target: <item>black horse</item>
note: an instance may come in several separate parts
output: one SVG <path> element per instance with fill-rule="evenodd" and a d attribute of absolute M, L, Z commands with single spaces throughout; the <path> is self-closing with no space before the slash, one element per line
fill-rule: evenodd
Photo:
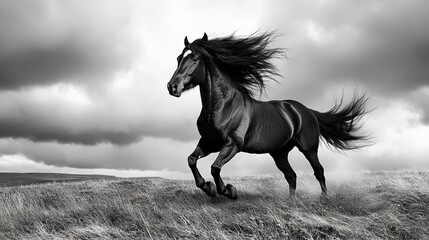
<path fill-rule="evenodd" d="M 202 108 L 197 124 L 201 137 L 196 148 L 188 158 L 188 163 L 195 179 L 196 185 L 211 197 L 216 196 L 216 192 L 232 199 L 237 199 L 237 189 L 230 184 L 225 185 L 220 175 L 221 168 L 240 151 L 251 153 L 269 153 L 274 159 L 276 165 L 283 173 L 289 185 L 290 195 L 294 194 L 296 187 L 296 175 L 288 160 L 288 154 L 295 146 L 301 151 L 311 164 L 316 178 L 319 182 L 323 193 L 327 192 L 323 168 L 318 160 L 318 149 L 320 136 L 329 144 L 340 150 L 345 150 L 359 148 L 366 137 L 355 133 L 360 127 L 358 120 L 366 113 L 365 104 L 367 98 L 354 96 L 353 100 L 344 107 L 341 102 L 325 113 L 309 109 L 299 102 L 290 100 L 262 102 L 255 99 L 253 91 L 256 88 L 263 92 L 266 79 L 272 79 L 277 73 L 274 65 L 269 60 L 283 53 L 282 49 L 269 47 L 273 37 L 273 33 L 254 34 L 245 38 L 238 38 L 233 35 L 209 40 L 205 32 L 203 37 L 189 44 L 186 36 L 184 41 L 185 47 L 182 52 L 177 58 L 178 66 L 167 86 L 170 94 L 179 98 L 183 92 L 199 85 L 202 104 Z M 214 179 L 216 186 L 210 181 L 206 182 L 197 169 L 197 160 L 214 152 L 220 152 L 211 167 L 211 173 Z"/>

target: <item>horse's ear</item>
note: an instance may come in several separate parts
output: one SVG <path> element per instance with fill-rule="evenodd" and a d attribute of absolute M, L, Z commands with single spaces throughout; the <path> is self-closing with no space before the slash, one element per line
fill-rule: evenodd
<path fill-rule="evenodd" d="M 184 44 L 186 48 L 189 44 L 189 40 L 188 42 L 187 36 L 185 36 L 184 43 Z"/>
<path fill-rule="evenodd" d="M 206 33 L 205 32 L 202 38 L 203 41 L 208 41 L 208 37 Z"/>

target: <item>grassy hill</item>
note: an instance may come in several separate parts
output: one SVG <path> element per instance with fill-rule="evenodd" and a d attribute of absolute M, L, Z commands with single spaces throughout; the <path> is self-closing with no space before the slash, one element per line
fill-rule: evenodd
<path fill-rule="evenodd" d="M 45 183 L 52 182 L 75 181 L 94 179 L 98 179 L 115 178 L 114 176 L 100 175 L 85 175 L 73 174 L 51 173 L 8 173 L 2 172 L 0 175 L 0 187 L 5 186 L 16 186 L 32 184 Z"/>
<path fill-rule="evenodd" d="M 234 178 L 225 180 L 238 188 L 239 200 L 233 201 L 222 197 L 210 198 L 194 186 L 193 180 L 170 180 L 154 178 L 88 180 L 76 182 L 65 182 L 0 188 L 0 239 L 149 239 L 277 239 L 429 239 L 429 172 L 379 172 L 358 174 L 353 177 L 346 175 L 327 175 L 330 192 L 327 198 L 320 197 L 320 190 L 317 182 L 312 175 L 299 175 L 297 197 L 289 198 L 286 181 L 280 176 Z"/>

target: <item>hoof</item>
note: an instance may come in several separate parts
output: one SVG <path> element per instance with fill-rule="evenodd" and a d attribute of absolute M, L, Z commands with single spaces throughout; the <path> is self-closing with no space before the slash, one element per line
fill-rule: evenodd
<path fill-rule="evenodd" d="M 217 194 L 216 189 L 216 185 L 209 181 L 207 182 L 206 182 L 203 189 L 205 193 L 209 195 L 211 197 L 216 197 Z"/>
<path fill-rule="evenodd" d="M 229 184 L 226 185 L 226 189 L 227 189 L 229 194 L 225 195 L 229 198 L 234 200 L 238 199 L 237 191 L 235 187 L 233 185 Z"/>
<path fill-rule="evenodd" d="M 329 202 L 329 198 L 327 194 L 323 194 L 323 192 L 319 197 L 319 201 L 323 202 L 321 203 Z"/>
<path fill-rule="evenodd" d="M 290 189 L 289 192 L 289 196 L 291 197 L 295 197 L 295 189 Z"/>
<path fill-rule="evenodd" d="M 326 187 L 322 187 L 322 195 L 326 196 L 328 192 Z"/>

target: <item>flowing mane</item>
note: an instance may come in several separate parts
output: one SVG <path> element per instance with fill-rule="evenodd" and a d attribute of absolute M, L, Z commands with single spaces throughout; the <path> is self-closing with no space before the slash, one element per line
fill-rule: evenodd
<path fill-rule="evenodd" d="M 254 97 L 254 90 L 258 89 L 261 94 L 265 88 L 267 79 L 273 79 L 273 76 L 279 76 L 274 65 L 269 61 L 285 52 L 280 48 L 270 48 L 269 46 L 275 36 L 272 32 L 267 32 L 260 34 L 256 33 L 248 37 L 239 38 L 232 35 L 225 37 L 212 39 L 207 41 L 200 39 L 196 40 L 187 47 L 197 53 L 206 60 L 214 62 L 218 67 L 231 77 L 231 83 L 243 94 L 252 98 Z"/>

